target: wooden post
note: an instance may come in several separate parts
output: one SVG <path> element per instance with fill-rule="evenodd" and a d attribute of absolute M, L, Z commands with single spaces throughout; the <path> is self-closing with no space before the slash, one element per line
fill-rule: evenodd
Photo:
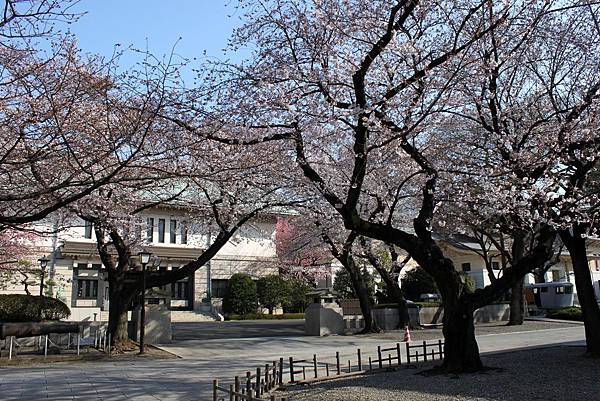
<path fill-rule="evenodd" d="M 406 348 L 407 362 L 409 365 L 411 361 L 410 350 L 410 346 L 408 342 L 406 343 L 405 344 Z"/>
<path fill-rule="evenodd" d="M 326 370 L 326 375 L 328 378 L 329 374 L 329 363 L 327 363 L 325 364 Z"/>
<path fill-rule="evenodd" d="M 246 394 L 246 399 L 251 399 L 252 397 L 251 378 L 251 374 L 248 370 L 248 372 L 246 372 L 246 389 L 245 396 Z"/>
<path fill-rule="evenodd" d="M 372 370 L 372 359 L 369 355 L 369 370 Z"/>
<path fill-rule="evenodd" d="M 290 375 L 290 382 L 294 383 L 294 374 L 293 361 L 293 357 L 289 357 L 289 361 Z"/>
<path fill-rule="evenodd" d="M 229 401 L 234 401 L 234 386 L 235 385 L 231 384 L 229 386 Z"/>
<path fill-rule="evenodd" d="M 272 363 L 272 373 L 271 388 L 275 388 L 277 384 L 277 379 L 278 375 L 277 370 L 277 363 L 278 362 L 274 361 Z"/>
<path fill-rule="evenodd" d="M 392 361 L 391 354 L 388 354 L 388 365 L 391 369 L 392 363 Z"/>
<path fill-rule="evenodd" d="M 348 360 L 348 373 L 352 372 L 351 371 L 351 362 L 352 361 Z"/>
<path fill-rule="evenodd" d="M 440 358 L 441 359 L 443 359 L 443 354 L 442 341 L 440 338 L 438 341 L 438 347 Z"/>
<path fill-rule="evenodd" d="M 261 368 L 259 367 L 257 367 L 256 372 L 256 382 L 255 388 L 256 398 L 260 398 L 261 394 L 260 390 L 261 388 Z"/>
<path fill-rule="evenodd" d="M 424 339 L 422 345 L 423 349 L 424 361 L 427 362 L 427 345 L 425 340 Z"/>
<path fill-rule="evenodd" d="M 306 371 L 305 366 L 302 366 L 303 381 L 304 380 L 306 380 Z"/>
<path fill-rule="evenodd" d="M 316 378 L 318 377 L 318 373 L 317 358 L 316 354 L 313 354 L 313 360 L 314 374 L 314 378 Z"/>
<path fill-rule="evenodd" d="M 336 351 L 336 359 L 337 375 L 339 375 L 341 374 L 340 361 L 339 353 L 340 352 Z"/>
<path fill-rule="evenodd" d="M 358 367 L 358 371 L 362 371 L 362 365 L 361 356 L 361 352 L 360 347 L 358 350 L 357 348 L 357 353 Z"/>
<path fill-rule="evenodd" d="M 378 365 L 380 369 L 383 367 L 382 357 L 381 346 L 378 346 L 378 351 L 377 349 L 378 355 Z"/>
<path fill-rule="evenodd" d="M 239 376 L 235 376 L 234 383 L 234 389 L 235 393 L 240 393 L 240 381 Z M 235 394 L 235 401 L 240 401 L 239 395 L 237 394 Z"/>
<path fill-rule="evenodd" d="M 397 354 L 397 363 L 399 367 L 401 364 L 401 357 L 400 344 L 398 343 L 396 344 Z"/>
<path fill-rule="evenodd" d="M 269 364 L 265 364 L 264 384 L 265 389 L 268 391 L 268 390 L 270 387 L 270 383 L 269 366 L 270 368 Z"/>
<path fill-rule="evenodd" d="M 278 384 L 281 385 L 283 384 L 283 375 L 284 365 L 283 358 L 280 358 L 279 362 L 278 379 Z"/>
<path fill-rule="evenodd" d="M 217 379 L 213 379 L 213 395 L 212 400 L 214 401 L 218 401 L 217 391 L 218 381 Z"/>

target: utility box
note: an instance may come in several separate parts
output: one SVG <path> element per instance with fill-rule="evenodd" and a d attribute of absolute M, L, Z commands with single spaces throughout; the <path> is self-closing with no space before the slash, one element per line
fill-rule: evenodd
<path fill-rule="evenodd" d="M 145 342 L 149 344 L 165 344 L 172 342 L 171 312 L 170 307 L 170 294 L 166 291 L 155 288 L 146 290 L 145 333 Z M 139 304 L 134 310 L 132 314 L 132 320 L 130 326 L 130 338 L 139 341 L 140 321 L 141 309 Z"/>
<path fill-rule="evenodd" d="M 323 336 L 335 334 L 343 334 L 345 329 L 342 309 L 337 303 L 337 294 L 328 288 L 320 288 L 307 294 L 307 297 L 311 299 L 312 303 L 305 309 L 305 331 L 307 335 Z"/>

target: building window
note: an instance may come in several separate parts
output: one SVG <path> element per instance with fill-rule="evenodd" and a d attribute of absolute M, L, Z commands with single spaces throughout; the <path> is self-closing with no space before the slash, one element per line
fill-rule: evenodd
<path fill-rule="evenodd" d="M 467 272 L 471 271 L 471 264 L 469 263 L 462 263 L 461 267 L 463 272 Z"/>
<path fill-rule="evenodd" d="M 492 264 L 492 269 L 495 270 L 500 270 L 500 263 L 498 262 L 493 261 L 491 264 Z"/>
<path fill-rule="evenodd" d="M 182 222 L 180 225 L 180 243 L 183 244 L 187 244 L 187 240 L 188 232 L 187 224 L 186 222 Z"/>
<path fill-rule="evenodd" d="M 147 239 L 147 242 L 152 243 L 154 239 L 153 235 L 154 233 L 154 218 L 148 218 L 147 221 L 147 231 L 146 235 Z"/>
<path fill-rule="evenodd" d="M 165 241 L 165 219 L 159 219 L 158 224 L 158 242 L 160 243 L 164 243 Z"/>
<path fill-rule="evenodd" d="M 91 222 L 86 220 L 84 220 L 84 237 L 87 239 L 91 239 L 92 237 L 92 230 L 93 226 Z"/>
<path fill-rule="evenodd" d="M 77 296 L 78 299 L 97 299 L 98 293 L 98 280 L 82 279 L 78 279 L 77 282 L 78 287 Z"/>
<path fill-rule="evenodd" d="M 211 296 L 217 298 L 224 298 L 227 290 L 228 280 L 224 279 L 215 279 L 211 280 Z"/>
<path fill-rule="evenodd" d="M 560 271 L 556 270 L 552 270 L 552 281 L 560 281 Z"/>
<path fill-rule="evenodd" d="M 176 282 L 171 284 L 171 299 L 176 300 L 189 300 L 190 293 L 189 289 L 190 281 L 188 276 Z M 177 270 L 180 268 L 173 265 L 172 270 Z"/>
<path fill-rule="evenodd" d="M 171 244 L 175 244 L 176 243 L 177 231 L 177 220 L 170 220 L 170 242 Z"/>

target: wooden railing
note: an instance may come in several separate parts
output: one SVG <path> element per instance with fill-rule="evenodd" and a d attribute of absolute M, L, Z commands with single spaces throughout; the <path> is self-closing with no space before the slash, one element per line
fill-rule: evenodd
<path fill-rule="evenodd" d="M 277 398 L 269 393 L 285 384 L 301 383 L 325 378 L 371 371 L 403 366 L 408 367 L 414 367 L 416 363 L 443 359 L 444 351 L 444 344 L 442 340 L 431 343 L 424 342 L 417 344 L 406 343 L 404 347 L 399 343 L 387 348 L 378 347 L 374 355 L 366 357 L 360 348 L 353 354 L 342 355 L 338 352 L 330 358 L 319 358 L 316 353 L 309 359 L 282 358 L 269 364 L 256 368 L 256 373 L 248 371 L 245 376 L 235 376 L 233 382 L 224 386 L 217 379 L 213 380 L 213 401 L 275 401 L 279 400 L 286 401 L 286 397 Z M 405 358 L 402 357 L 402 347 L 405 351 Z"/>

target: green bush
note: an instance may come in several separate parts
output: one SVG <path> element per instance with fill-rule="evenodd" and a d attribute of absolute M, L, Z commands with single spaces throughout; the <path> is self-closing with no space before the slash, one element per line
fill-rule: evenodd
<path fill-rule="evenodd" d="M 580 307 L 576 307 L 567 307 L 548 311 L 546 317 L 554 319 L 564 320 L 581 321 L 583 320 L 582 312 Z"/>
<path fill-rule="evenodd" d="M 223 308 L 226 313 L 243 314 L 255 313 L 257 309 L 257 290 L 256 283 L 247 274 L 236 273 L 229 279 L 225 296 L 223 300 Z"/>
<path fill-rule="evenodd" d="M 338 295 L 340 299 L 353 299 L 358 298 L 351 279 L 350 274 L 345 268 L 340 268 L 336 273 L 333 284 L 333 289 Z M 361 273 L 366 284 L 370 298 L 373 299 L 375 292 L 375 281 L 373 276 L 368 271 L 368 269 L 361 269 Z"/>
<path fill-rule="evenodd" d="M 6 295 L 0 295 L 0 322 L 34 322 L 65 319 L 71 314 L 70 309 L 62 302 L 54 298 L 42 296 L 35 296 L 20 294 L 10 294 Z"/>
<path fill-rule="evenodd" d="M 307 304 L 307 293 L 314 288 L 305 281 L 306 280 L 300 279 L 287 279 L 288 293 L 288 299 L 284 306 L 284 312 L 299 313 L 303 313 L 306 308 Z"/>
<path fill-rule="evenodd" d="M 420 307 L 441 307 L 443 303 L 439 302 L 414 302 L 413 305 Z"/>
<path fill-rule="evenodd" d="M 269 314 L 273 314 L 273 310 L 278 306 L 287 304 L 289 301 L 289 294 L 290 290 L 286 282 L 278 275 L 270 275 L 261 278 L 256 282 L 258 300 L 262 307 L 269 309 Z"/>
<path fill-rule="evenodd" d="M 249 314 L 242 314 L 244 315 L 236 314 L 230 314 L 226 316 L 226 320 L 275 320 L 298 319 L 304 319 L 304 313 L 286 313 L 278 315 L 267 314 L 257 313 L 251 313 Z"/>
<path fill-rule="evenodd" d="M 396 309 L 398 308 L 398 304 L 396 303 L 378 303 L 380 304 L 375 304 L 373 305 L 373 309 L 382 309 L 389 308 Z M 418 306 L 414 303 L 407 303 L 407 308 L 415 308 Z"/>
<path fill-rule="evenodd" d="M 416 268 L 408 271 L 401 281 L 401 288 L 404 294 L 405 298 L 414 301 L 420 301 L 420 294 L 436 293 L 438 292 L 437 287 L 432 277 L 421 267 Z"/>

